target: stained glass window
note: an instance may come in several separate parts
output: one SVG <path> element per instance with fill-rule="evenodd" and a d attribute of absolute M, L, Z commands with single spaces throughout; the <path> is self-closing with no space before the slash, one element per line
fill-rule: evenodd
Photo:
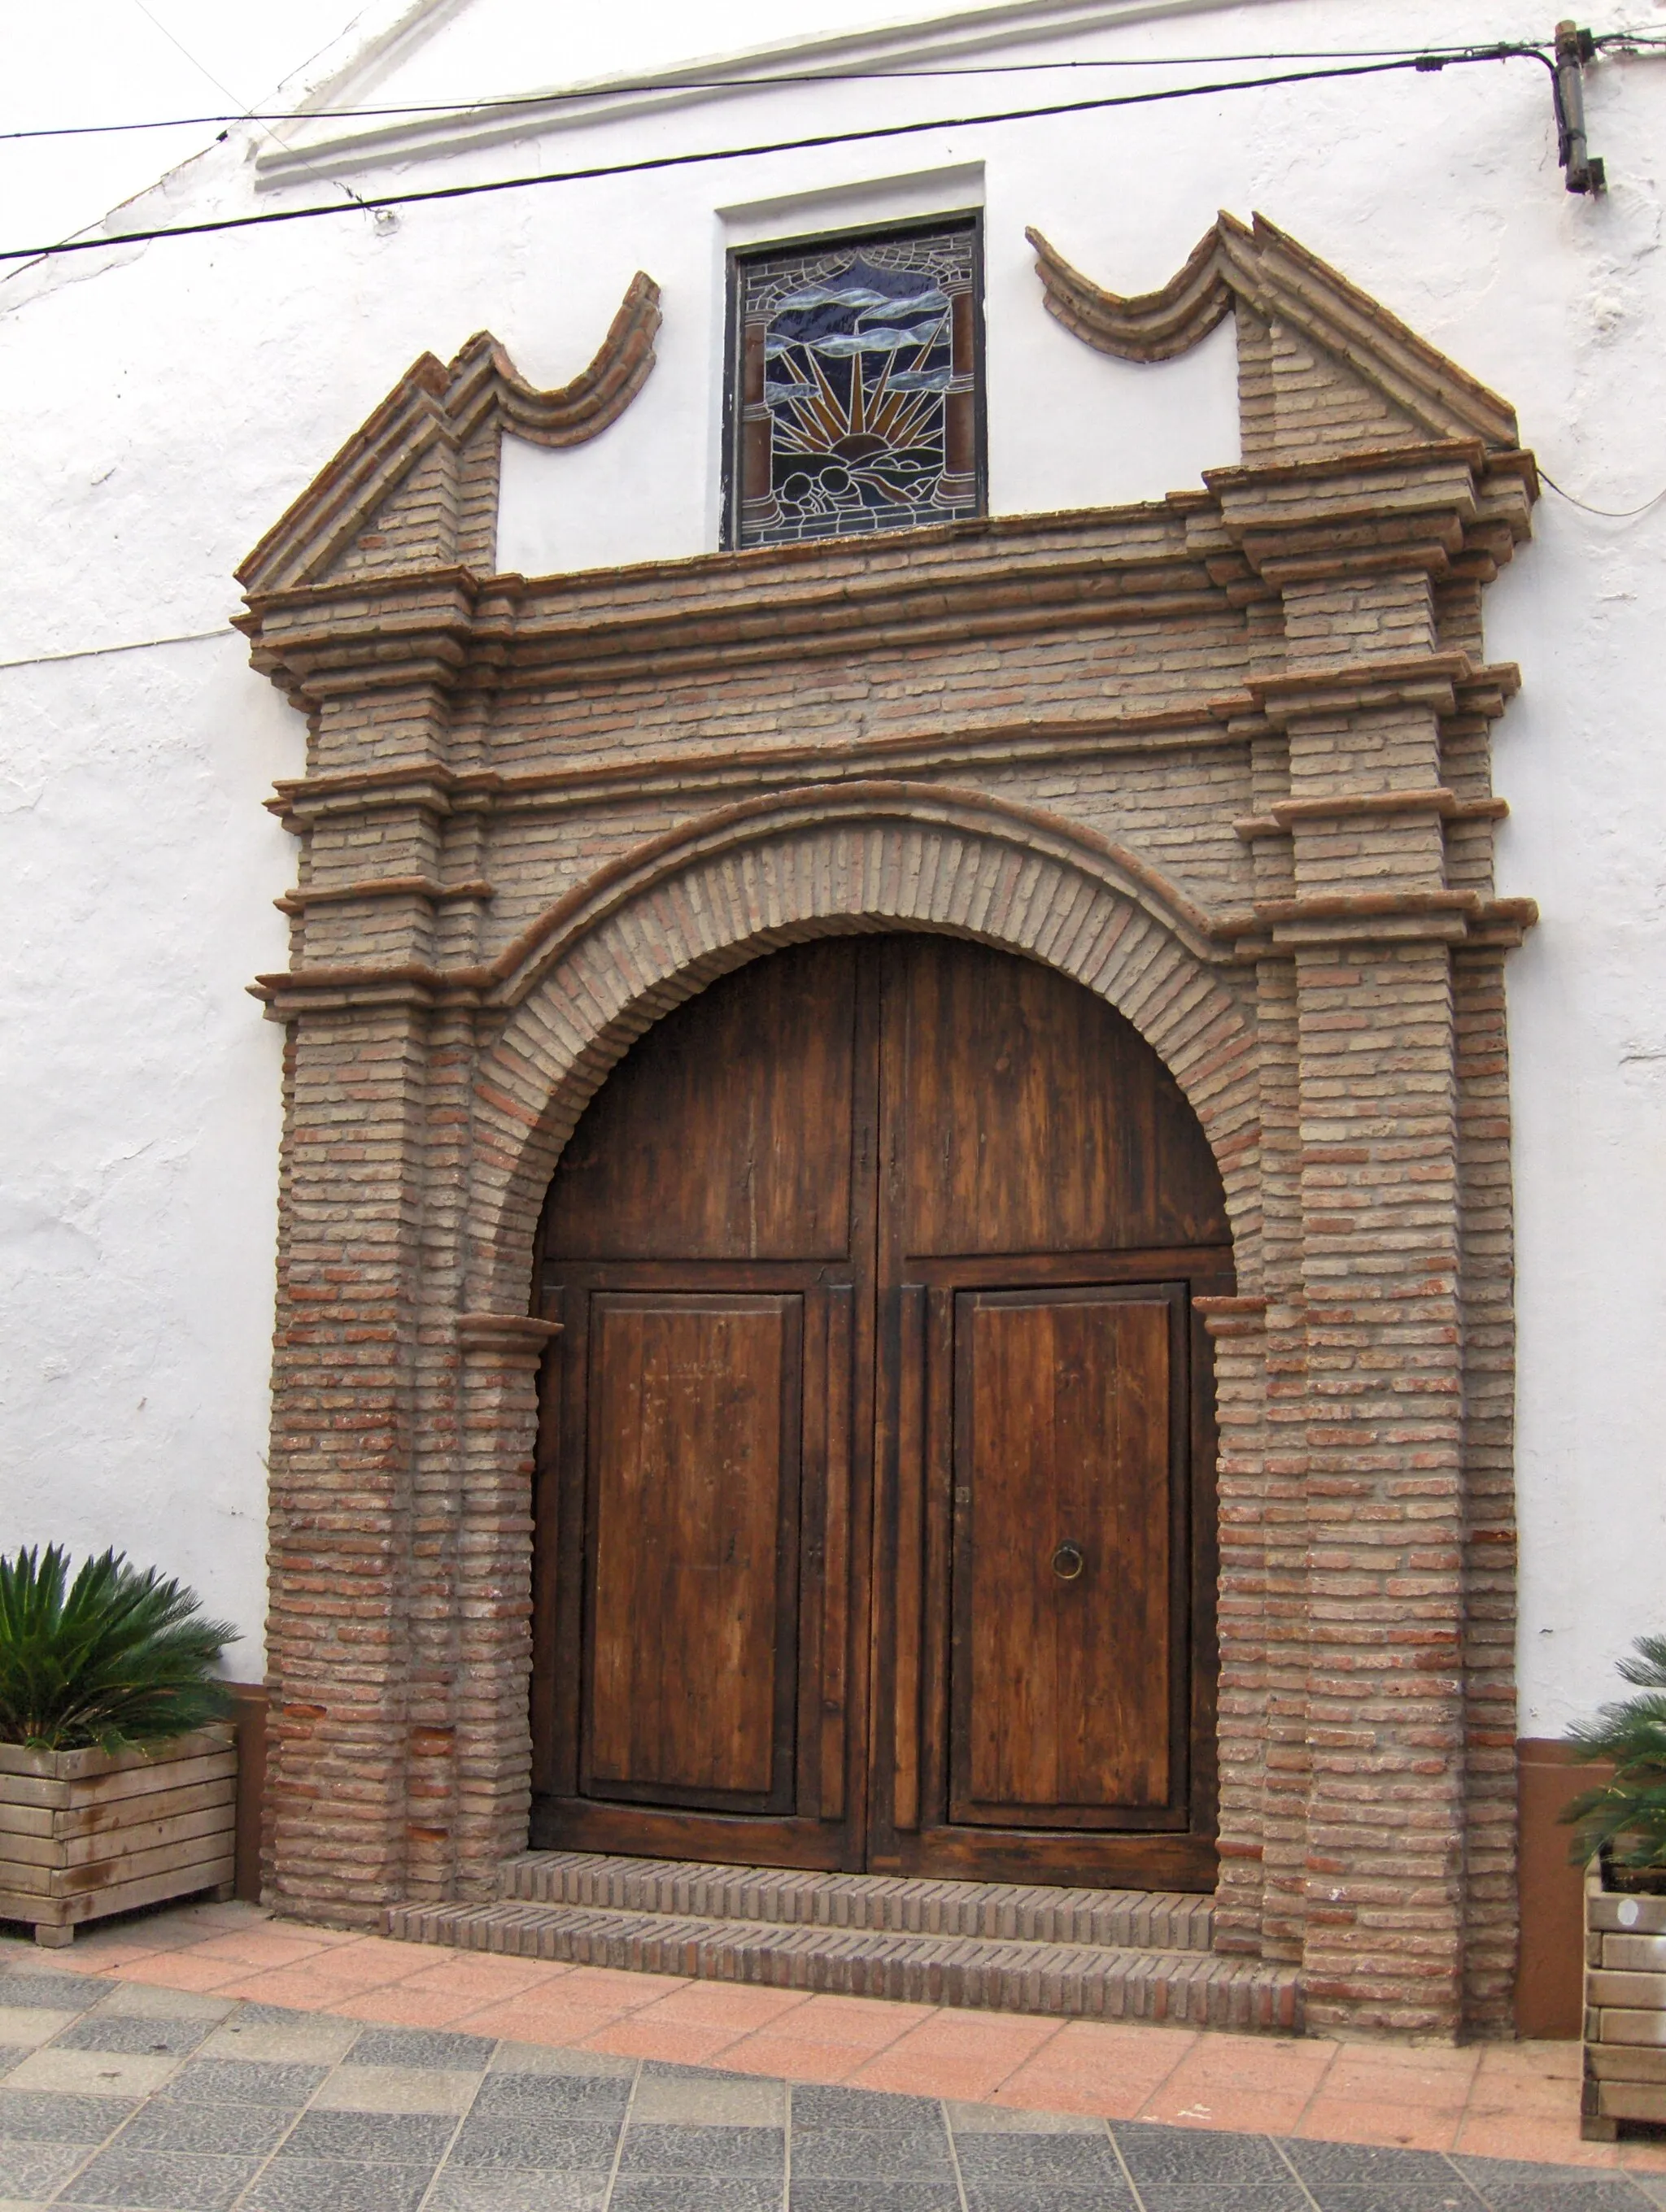
<path fill-rule="evenodd" d="M 982 511 L 979 234 L 975 218 L 922 230 L 834 240 L 733 257 L 728 543 L 743 547 L 852 535 L 972 516 Z"/>

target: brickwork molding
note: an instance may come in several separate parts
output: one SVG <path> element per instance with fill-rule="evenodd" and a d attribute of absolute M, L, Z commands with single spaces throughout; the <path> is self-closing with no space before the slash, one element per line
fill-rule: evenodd
<path fill-rule="evenodd" d="M 1207 1301 L 1220 1439 L 1219 1948 L 1298 1970 L 1310 2025 L 1436 2034 L 1508 2031 L 1516 1947 L 1511 1235 L 1503 966 L 1534 910 L 1494 892 L 1490 731 L 1517 684 L 1483 650 L 1481 593 L 1527 534 L 1536 478 L 1507 407 L 1273 226 L 1223 222 L 1165 295 L 1118 302 L 1042 249 L 1046 302 L 1092 343 L 1158 361 L 1225 303 L 1237 312 L 1243 458 L 1169 500 L 538 579 L 493 573 L 497 437 L 534 407 L 488 341 L 410 377 L 245 564 L 252 657 L 308 719 L 307 769 L 271 801 L 299 842 L 289 966 L 252 987 L 288 1033 L 271 1466 L 271 1738 L 265 1893 L 283 1908 L 347 1923 L 484 1894 L 527 1834 L 532 1468 L 538 1368 L 552 1326 L 529 1317 L 532 1241 L 549 1178 L 582 1107 L 631 1042 L 672 1006 L 762 951 L 829 931 L 916 928 L 958 933 L 1050 964 L 1104 997 L 1142 1031 L 1191 1100 L 1222 1169 L 1234 1237 L 1237 1295 Z M 556 439 L 616 417 L 650 368 L 658 295 L 639 277 L 583 387 L 537 400 Z"/>

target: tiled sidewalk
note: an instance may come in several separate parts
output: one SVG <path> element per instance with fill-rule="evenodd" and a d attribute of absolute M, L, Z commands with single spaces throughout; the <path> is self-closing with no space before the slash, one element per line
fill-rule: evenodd
<path fill-rule="evenodd" d="M 1494 2160 L 1058 2114 L 683 2067 L 598 2051 L 398 2027 L 51 1968 L 15 1956 L 0 1967 L 0 2030 L 15 2039 L 0 2053 L 0 2191 L 6 2212 L 45 2212 L 48 2205 L 143 2212 L 1653 2212 L 1666 2201 L 1666 2181 Z"/>
<path fill-rule="evenodd" d="M 580 2069 L 623 2063 L 624 2072 L 577 2078 L 627 2079 L 635 2061 L 763 2077 L 773 2097 L 783 2081 L 986 2104 L 1014 2115 L 1036 2112 L 1158 2125 L 1198 2137 L 1238 2130 L 1291 2139 L 1287 2146 L 1327 2142 L 1566 2165 L 1590 2173 L 1581 2212 L 1644 2202 L 1630 2185 L 1594 2194 L 1601 2168 L 1625 2167 L 1638 2177 L 1666 2172 L 1666 2142 L 1583 2143 L 1578 2136 L 1578 2046 L 1538 2044 L 1448 2049 L 1274 2039 L 894 2004 L 448 1952 L 278 1921 L 248 1905 L 202 1905 L 137 1916 L 82 1937 L 70 1953 L 40 1954 L 24 1942 L 0 1942 L 0 2045 L 15 2046 L 0 2099 L 9 2104 L 38 2069 L 78 2063 L 55 2042 L 28 2059 L 3 1993 L 44 1982 L 82 1997 L 102 1991 L 83 2028 L 125 2006 L 165 2006 L 164 1991 L 207 2006 L 178 2014 L 223 2038 L 250 2032 L 234 2005 L 282 2008 L 296 2033 L 312 2027 L 336 2060 L 356 2029 L 368 2025 L 504 2039 L 521 2052 L 515 2064 Z M 1280 2150 L 1267 2180 L 1277 2200 L 1241 2197 L 1258 2212 L 1309 2205 Z M 1452 2167 L 1428 2167 L 1416 2212 L 1438 2212 Z M 1338 2212 L 1371 2212 L 1364 2198 L 1337 2201 Z M 359 2212 L 356 2200 L 335 2197 L 327 2212 Z M 1511 2200 L 1522 2211 L 1548 2201 L 1530 2194 Z M 1195 2201 L 1195 2212 L 1225 2202 L 1216 2193 Z M 1401 2189 L 1393 2212 L 1414 2212 Z M 63 2201 L 86 2202 L 77 2181 Z M 35 2027 L 56 2009 L 37 2005 Z"/>

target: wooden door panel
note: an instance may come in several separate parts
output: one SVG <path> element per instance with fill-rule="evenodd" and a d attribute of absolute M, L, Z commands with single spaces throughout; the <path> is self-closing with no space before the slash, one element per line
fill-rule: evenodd
<path fill-rule="evenodd" d="M 952 1821 L 1049 1826 L 1103 1825 L 1108 1815 L 1164 1808 L 1171 1802 L 1173 1469 L 1172 1299 L 1110 1291 L 963 1294 L 958 1316 L 949 1816 Z"/>
<path fill-rule="evenodd" d="M 779 1259 L 841 1257 L 850 1249 L 858 948 L 850 939 L 829 939 L 760 960 L 719 981 L 667 1016 L 639 1041 L 593 1100 L 562 1154 L 546 1209 L 545 1249 L 566 1261 L 601 1259 Z"/>
<path fill-rule="evenodd" d="M 897 1249 L 903 1255 L 1066 1253 L 1230 1244 L 1218 1172 L 1200 1126 L 1160 1059 L 1122 1017 L 1081 986 L 1038 963 L 947 938 L 921 936 L 892 940 L 893 979 L 886 1019 L 887 1051 L 895 1062 L 891 1190 L 899 1210 Z"/>
<path fill-rule="evenodd" d="M 741 1809 L 775 1809 L 791 1802 L 798 1552 L 801 1301 L 795 1297 L 602 1294 L 591 1302 L 590 1433 L 593 1547 L 588 1709 L 581 1784 L 587 1794 Z"/>
<path fill-rule="evenodd" d="M 538 1846 L 815 1867 L 862 1866 L 956 1877 L 1206 1887 L 1213 1874 L 1209 1347 L 1187 1320 L 1188 1283 L 1230 1288 L 1230 1243 L 1219 1178 L 1199 1124 L 1154 1052 L 1104 1002 L 1041 964 L 945 936 L 827 939 L 765 957 L 710 986 L 645 1033 L 590 1103 L 552 1182 L 541 1237 L 540 1280 L 565 1327 L 547 1362 L 538 1462 L 532 1836 Z M 1062 1542 L 1082 1546 L 1083 1575 L 1062 1582 L 1051 1562 Z"/>

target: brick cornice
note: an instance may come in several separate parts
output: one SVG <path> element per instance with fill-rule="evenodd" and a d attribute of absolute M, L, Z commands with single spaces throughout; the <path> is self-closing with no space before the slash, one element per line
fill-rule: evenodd
<path fill-rule="evenodd" d="M 536 770 L 457 769 L 423 762 L 280 780 L 265 806 L 294 830 L 321 818 L 398 807 L 437 817 L 472 811 L 492 815 L 593 805 L 603 799 L 671 793 L 690 799 L 736 787 L 785 788 L 825 778 L 829 782 L 955 766 L 972 757 L 993 766 L 1006 761 L 1061 761 L 1114 753 L 1216 749 L 1237 743 L 1202 703 L 1140 714 L 1082 714 L 1050 720 L 999 719 L 934 726 L 892 736 L 803 744 L 714 746 L 638 764 L 554 766 Z M 444 896 L 462 896 L 468 886 L 435 887 Z"/>
<path fill-rule="evenodd" d="M 909 534 L 925 541 L 906 563 L 879 556 L 864 570 L 842 545 L 789 550 L 819 558 L 784 562 L 778 552 L 711 555 L 599 579 L 486 578 L 458 568 L 252 595 L 237 625 L 250 637 L 254 665 L 302 701 L 422 681 L 450 686 L 463 678 L 496 690 L 573 678 L 600 683 L 641 678 L 648 666 L 666 673 L 847 654 L 855 642 L 865 651 L 1103 625 L 1231 617 L 1234 602 L 1188 537 L 1184 520 L 1164 505 L 1091 517 L 1093 529 L 1060 530 L 1054 517 L 1023 530 L 976 522 Z"/>

